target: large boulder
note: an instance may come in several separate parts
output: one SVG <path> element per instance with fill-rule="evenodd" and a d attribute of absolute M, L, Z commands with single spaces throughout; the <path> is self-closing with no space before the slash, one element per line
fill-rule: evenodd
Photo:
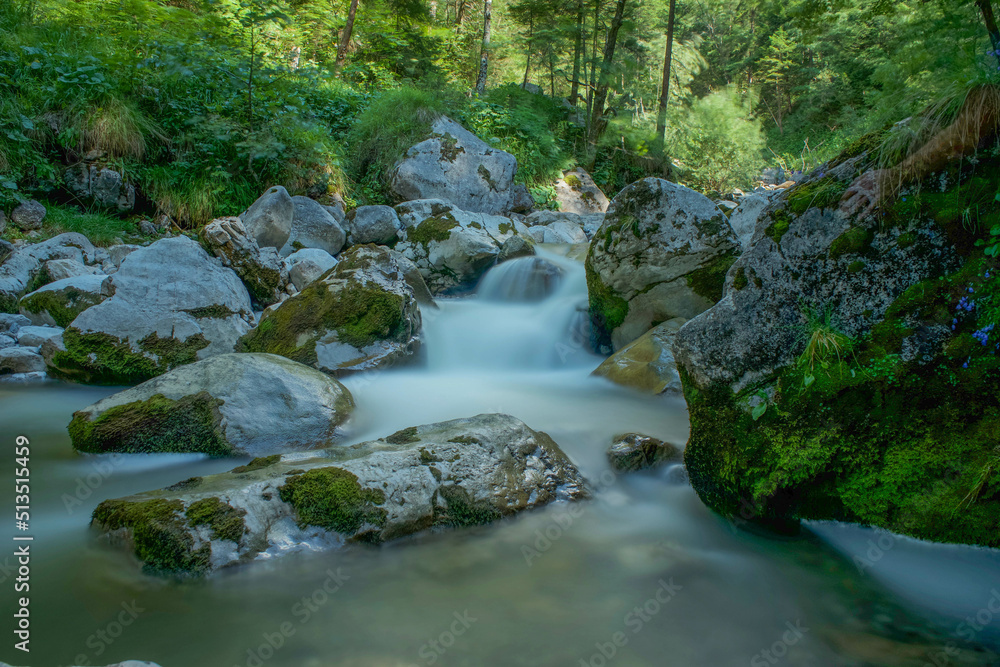
<path fill-rule="evenodd" d="M 366 244 L 370 243 L 386 245 L 395 243 L 402 225 L 396 212 L 392 207 L 381 205 L 375 206 L 361 206 L 348 213 L 345 220 L 345 225 L 348 229 L 348 243 L 351 245 Z"/>
<path fill-rule="evenodd" d="M 449 118 L 442 116 L 433 123 L 429 138 L 409 149 L 404 158 L 392 171 L 389 178 L 389 188 L 393 196 L 400 202 L 422 199 L 443 199 L 466 211 L 499 214 L 511 211 L 514 199 L 513 182 L 518 163 L 512 154 L 493 148 Z"/>
<path fill-rule="evenodd" d="M 672 347 L 676 334 L 685 322 L 683 318 L 676 318 L 658 325 L 621 349 L 602 363 L 592 374 L 596 376 L 604 377 L 618 384 L 636 389 L 645 393 L 656 394 L 671 393 L 680 394 L 682 386 L 673 355 Z"/>
<path fill-rule="evenodd" d="M 646 178 L 624 188 L 611 203 L 604 222 L 592 241 L 585 264 L 595 345 L 618 351 L 658 323 L 678 317 L 688 319 L 708 309 L 721 298 L 725 274 L 737 257 L 739 244 L 725 217 L 708 198 L 683 186 L 656 178 Z"/>
<path fill-rule="evenodd" d="M 19 304 L 20 313 L 28 318 L 32 324 L 66 327 L 81 313 L 92 306 L 102 302 L 112 294 L 110 279 L 103 275 L 82 275 L 75 277 L 67 278 L 50 283 L 21 298 Z"/>
<path fill-rule="evenodd" d="M 45 270 L 45 263 L 53 259 L 72 259 L 82 263 L 93 260 L 95 253 L 94 247 L 86 237 L 77 233 L 64 233 L 41 243 L 19 247 L 0 265 L 0 312 L 12 313 L 16 312 L 19 299 L 26 293 L 36 289 L 51 281 Z"/>
<path fill-rule="evenodd" d="M 68 168 L 64 173 L 64 180 L 67 190 L 83 202 L 119 212 L 131 211 L 134 207 L 136 191 L 134 186 L 126 181 L 119 171 L 90 162 L 82 162 Z"/>
<path fill-rule="evenodd" d="M 200 235 L 203 245 L 222 261 L 223 265 L 233 269 L 243 282 L 252 300 L 262 306 L 269 306 L 280 300 L 289 281 L 288 273 L 285 265 L 274 248 L 260 248 L 249 234 L 240 219 L 235 217 L 215 219 L 203 229 Z"/>
<path fill-rule="evenodd" d="M 872 161 L 866 158 L 849 160 L 792 187 L 771 201 L 748 249 L 729 271 L 723 300 L 685 325 L 676 336 L 674 349 L 690 413 L 691 435 L 684 459 L 693 485 L 707 505 L 727 516 L 783 526 L 802 518 L 859 522 L 930 540 L 1000 546 L 1000 481 L 997 477 L 997 434 L 1000 430 L 1000 363 L 992 304 L 1000 290 L 996 262 L 973 245 L 980 233 L 964 222 L 969 193 L 981 193 L 973 205 L 983 220 L 1000 219 L 1000 203 L 993 200 L 999 159 L 985 157 L 975 169 L 962 170 L 955 164 L 882 205 L 878 218 L 852 216 L 837 207 L 845 190 Z"/>
<path fill-rule="evenodd" d="M 180 367 L 134 387 L 121 391 L 75 413 L 68 429 L 74 447 L 80 451 L 99 453 L 201 452 L 215 456 L 247 455 L 256 456 L 328 446 L 337 439 L 337 427 L 348 419 L 354 407 L 352 395 L 338 381 L 312 368 L 275 355 L 263 354 L 225 354 Z"/>
<path fill-rule="evenodd" d="M 581 168 L 564 172 L 563 177 L 555 184 L 556 197 L 561 211 L 584 215 L 605 212 L 610 202 L 602 190 L 596 185 L 588 172 Z"/>
<path fill-rule="evenodd" d="M 317 452 L 259 458 L 228 473 L 193 479 L 166 489 L 104 502 L 94 511 L 93 522 L 114 541 L 128 544 L 149 572 L 197 575 L 256 559 L 354 543 L 380 543 L 435 529 L 481 525 L 559 500 L 574 501 L 588 495 L 581 475 L 552 439 L 508 415 L 492 414 L 408 428 L 381 439 Z"/>
<path fill-rule="evenodd" d="M 295 210 L 295 203 L 285 188 L 280 186 L 276 186 L 269 189 L 244 212 L 240 217 L 246 229 L 261 248 L 270 247 L 281 249 L 288 242 L 292 228 Z"/>
<path fill-rule="evenodd" d="M 286 257 L 301 249 L 312 248 L 321 249 L 332 255 L 338 254 L 345 246 L 346 234 L 341 223 L 331 211 L 334 207 L 323 206 L 310 198 L 302 196 L 291 197 L 293 205 L 293 214 L 289 238 L 280 248 L 279 255 Z"/>
<path fill-rule="evenodd" d="M 515 235 L 529 232 L 523 223 L 501 216 L 464 211 L 439 200 L 421 200 L 407 203 L 396 207 L 405 228 L 395 249 L 417 265 L 432 293 L 439 294 L 471 289 L 488 268 L 493 265 L 503 243 Z"/>
<path fill-rule="evenodd" d="M 413 291 L 405 281 L 401 269 L 386 247 L 370 245 L 354 247 L 342 254 L 336 267 L 297 294 L 264 313 L 257 327 L 240 340 L 237 351 L 278 354 L 336 375 L 381 368 L 400 363 L 412 357 L 420 347 L 421 315 Z"/>
<path fill-rule="evenodd" d="M 253 318 L 249 294 L 237 274 L 209 256 L 199 244 L 184 236 L 161 240 L 131 253 L 122 261 L 121 268 L 109 279 L 113 296 L 81 313 L 63 333 L 63 349 L 51 357 L 50 372 L 68 379 L 104 383 L 135 383 L 154 377 L 180 365 L 232 351 L 235 343 L 250 328 Z"/>

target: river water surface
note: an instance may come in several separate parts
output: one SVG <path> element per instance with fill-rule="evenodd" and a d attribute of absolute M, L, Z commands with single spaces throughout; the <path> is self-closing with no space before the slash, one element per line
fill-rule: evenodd
<path fill-rule="evenodd" d="M 852 526 L 811 524 L 795 539 L 757 535 L 734 527 L 705 509 L 687 482 L 681 466 L 615 478 L 603 454 L 613 435 L 636 430 L 683 446 L 689 429 L 683 399 L 646 397 L 589 375 L 602 359 L 588 352 L 582 312 L 587 297 L 582 264 L 548 253 L 566 274 L 552 295 L 525 302 L 508 300 L 537 288 L 511 267 L 487 276 L 478 296 L 440 301 L 440 310 L 424 309 L 425 362 L 418 366 L 345 379 L 358 404 L 345 442 L 359 442 L 410 426 L 489 412 L 506 412 L 551 435 L 593 484 L 594 500 L 574 506 L 555 505 L 489 526 L 435 534 L 382 546 L 295 554 L 224 571 L 208 580 L 179 582 L 143 576 L 131 555 L 102 544 L 87 525 L 98 502 L 229 469 L 244 461 L 214 460 L 195 455 L 82 456 L 73 452 L 65 429 L 73 412 L 116 390 L 56 383 L 33 386 L 0 385 L 0 433 L 6 439 L 0 479 L 12 481 L 14 436 L 30 437 L 32 482 L 31 653 L 13 650 L 13 546 L 0 547 L 0 585 L 4 607 L 0 658 L 16 665 L 104 665 L 126 659 L 153 660 L 165 667 L 272 666 L 276 667 L 525 666 L 712 667 L 782 665 L 988 665 L 1000 642 L 1000 552 L 924 543 Z M 13 483 L 0 500 L 13 513 Z M 14 532 L 11 519 L 0 532 L 8 546 Z"/>

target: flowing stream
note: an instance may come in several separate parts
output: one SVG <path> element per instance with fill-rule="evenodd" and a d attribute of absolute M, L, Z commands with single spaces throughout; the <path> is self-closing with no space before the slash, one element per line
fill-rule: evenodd
<path fill-rule="evenodd" d="M 1 659 L 16 665 L 104 665 L 126 659 L 154 660 L 164 667 L 273 666 L 277 667 L 518 666 L 588 666 L 931 665 L 984 664 L 978 646 L 1000 646 L 1000 592 L 986 623 L 984 613 L 1000 583 L 1000 552 L 927 544 L 851 526 L 813 523 L 796 539 L 779 539 L 736 529 L 704 508 L 679 466 L 615 478 L 604 453 L 613 435 L 634 430 L 683 445 L 689 426 L 682 398 L 646 397 L 589 375 L 602 359 L 588 352 L 585 319 L 586 289 L 582 264 L 547 250 L 538 259 L 516 259 L 489 272 L 475 297 L 440 300 L 438 310 L 424 308 L 425 359 L 419 366 L 347 378 L 358 405 L 346 442 L 364 441 L 410 426 L 489 412 L 507 412 L 553 437 L 593 484 L 595 499 L 575 506 L 554 505 L 490 526 L 428 535 L 383 546 L 304 553 L 238 567 L 201 581 L 167 581 L 143 575 L 130 555 L 102 544 L 87 525 L 98 502 L 229 469 L 243 462 L 190 455 L 83 456 L 73 453 L 65 428 L 73 412 L 116 390 L 54 383 L 28 387 L 0 385 L 0 433 L 6 439 L 0 479 L 12 480 L 14 435 L 31 439 L 32 500 L 31 654 L 13 650 L 14 547 L 0 549 L 0 585 L 4 602 Z M 14 486 L 8 483 L 1 503 L 12 511 Z M 961 625 L 979 613 L 976 630 Z M 9 544 L 14 529 L 8 521 L 3 530 Z"/>

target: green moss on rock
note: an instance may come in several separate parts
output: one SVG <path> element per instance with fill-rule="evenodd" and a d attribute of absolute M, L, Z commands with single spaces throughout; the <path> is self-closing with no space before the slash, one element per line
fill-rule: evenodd
<path fill-rule="evenodd" d="M 264 352 L 276 354 L 310 365 L 317 363 L 316 343 L 326 332 L 336 331 L 339 340 L 360 349 L 380 340 L 393 339 L 402 335 L 407 323 L 404 311 L 404 297 L 374 285 L 370 286 L 352 279 L 338 289 L 331 288 L 330 284 L 321 280 L 306 287 L 303 291 L 263 317 L 258 327 L 241 338 L 235 349 L 240 352 Z"/>
<path fill-rule="evenodd" d="M 88 308 L 102 301 L 104 297 L 70 287 L 63 290 L 48 290 L 27 295 L 20 300 L 19 307 L 29 313 L 36 314 L 47 312 L 58 327 L 65 328 L 82 312 Z"/>
<path fill-rule="evenodd" d="M 407 240 L 426 246 L 432 241 L 445 241 L 450 238 L 452 229 L 460 226 L 457 220 L 449 213 L 445 213 L 426 219 L 407 231 Z"/>
<path fill-rule="evenodd" d="M 385 441 L 391 444 L 407 444 L 420 441 L 420 439 L 416 427 L 408 427 L 392 434 L 385 438 Z"/>
<path fill-rule="evenodd" d="M 231 472 L 236 473 L 245 473 L 250 472 L 271 466 L 277 463 L 281 460 L 281 455 L 277 454 L 255 458 L 245 465 L 234 468 Z"/>
<path fill-rule="evenodd" d="M 629 312 L 629 303 L 605 285 L 596 271 L 591 268 L 589 257 L 586 263 L 586 277 L 588 290 L 589 308 L 595 341 L 598 346 L 610 346 L 610 333 L 624 322 Z"/>
<path fill-rule="evenodd" d="M 195 541 L 182 514 L 184 507 L 181 500 L 152 499 L 145 501 L 109 500 L 102 502 L 93 512 L 93 520 L 109 530 L 129 529 L 135 554 L 143 563 L 146 570 L 155 573 L 202 574 L 209 569 L 211 548 L 208 542 L 195 550 Z"/>
<path fill-rule="evenodd" d="M 440 487 L 438 492 L 447 504 L 447 509 L 435 516 L 435 523 L 459 527 L 464 527 L 489 524 L 501 518 L 504 514 L 489 501 L 475 501 L 464 487 L 453 484 L 449 484 Z"/>
<path fill-rule="evenodd" d="M 850 353 L 830 362 L 828 369 L 815 371 L 809 388 L 804 388 L 804 368 L 787 366 L 763 386 L 748 387 L 736 395 L 723 383 L 698 389 L 680 368 L 691 420 L 691 438 L 684 457 L 694 487 L 709 506 L 734 519 L 778 524 L 800 518 L 848 521 L 875 526 L 929 540 L 1000 547 L 1000 477 L 997 444 L 1000 440 L 1000 360 L 971 337 L 974 324 L 964 325 L 944 342 L 915 355 L 906 348 L 933 339 L 933 330 L 951 330 L 942 324 L 972 281 L 996 263 L 974 258 L 958 274 L 917 284 L 900 296 L 870 334 L 856 341 Z M 755 420 L 749 407 L 765 388 L 769 397 L 766 411 Z"/>
<path fill-rule="evenodd" d="M 191 527 L 206 524 L 211 528 L 213 539 L 227 540 L 239 543 L 247 530 L 244 518 L 246 511 L 241 509 L 237 509 L 217 497 L 209 497 L 194 502 L 189 505 L 185 513 Z"/>
<path fill-rule="evenodd" d="M 226 440 L 221 428 L 222 418 L 218 408 L 223 402 L 204 391 L 176 400 L 157 394 L 144 401 L 136 401 L 108 409 L 93 420 L 88 412 L 76 412 L 68 428 L 73 447 L 79 451 L 100 453 L 109 452 L 144 453 L 171 452 L 200 452 L 215 456 L 227 456 L 232 454 L 232 447 Z"/>
<path fill-rule="evenodd" d="M 848 254 L 860 254 L 865 252 L 869 247 L 873 238 L 871 231 L 863 227 L 856 226 L 852 226 L 844 232 L 831 243 L 829 251 L 829 258 L 835 259 Z"/>
<path fill-rule="evenodd" d="M 201 333 L 182 341 L 170 337 L 160 338 L 155 332 L 140 341 L 137 350 L 127 341 L 102 332 L 84 332 L 69 326 L 64 332 L 62 338 L 65 350 L 54 353 L 48 372 L 56 377 L 96 384 L 136 384 L 157 376 L 175 367 L 197 361 L 198 352 L 210 344 Z"/>
<path fill-rule="evenodd" d="M 726 274 L 737 258 L 735 250 L 715 257 L 705 265 L 685 276 L 687 284 L 695 293 L 714 303 L 722 299 Z"/>
<path fill-rule="evenodd" d="M 295 510 L 300 528 L 311 525 L 334 531 L 350 536 L 358 532 L 365 523 L 383 527 L 387 518 L 387 511 L 380 507 L 386 500 L 384 491 L 362 487 L 353 473 L 338 467 L 323 467 L 288 477 L 279 490 L 281 500 L 292 505 Z"/>

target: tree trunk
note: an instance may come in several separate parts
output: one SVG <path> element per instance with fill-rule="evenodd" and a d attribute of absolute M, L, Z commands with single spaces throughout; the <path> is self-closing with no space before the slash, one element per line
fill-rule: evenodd
<path fill-rule="evenodd" d="M 481 53 L 481 58 L 479 71 L 477 79 L 476 88 L 477 94 L 482 95 L 485 91 L 488 70 L 491 26 L 492 0 L 484 0 L 484 26 Z"/>
<path fill-rule="evenodd" d="M 993 11 L 991 0 L 976 0 L 976 4 L 979 8 L 983 15 L 985 25 L 988 32 L 993 50 L 993 54 L 997 60 L 999 66 L 1000 64 L 1000 34 Z"/>
<path fill-rule="evenodd" d="M 576 37 L 575 41 L 574 60 L 571 88 L 569 99 L 570 103 L 576 106 L 579 95 L 579 80 L 581 68 L 581 61 L 584 45 L 583 33 L 584 27 L 584 4 L 583 0 L 578 0 L 577 11 Z"/>
<path fill-rule="evenodd" d="M 356 13 L 358 4 L 358 0 L 351 0 L 348 16 L 338 47 L 334 73 L 339 74 L 346 61 L 347 50 L 351 40 Z"/>
<path fill-rule="evenodd" d="M 590 122 L 592 115 L 594 90 L 596 86 L 598 65 L 597 62 L 597 48 L 600 25 L 600 20 L 601 0 L 595 0 L 594 25 L 592 39 L 591 57 L 589 83 L 587 95 L 587 112 L 586 121 L 588 138 L 590 133 Z"/>
<path fill-rule="evenodd" d="M 657 125 L 657 145 L 662 153 L 664 149 L 666 118 L 666 114 L 669 98 L 673 39 L 675 19 L 675 0 L 670 0 L 668 15 L 668 22 L 663 71 L 661 93 L 659 103 Z"/>
<path fill-rule="evenodd" d="M 529 13 L 529 30 L 526 48 L 526 65 L 522 85 L 524 89 L 529 81 L 530 73 L 532 48 L 533 30 L 533 13 Z"/>
<path fill-rule="evenodd" d="M 466 6 L 466 0 L 457 0 L 456 21 L 457 31 L 460 32 L 464 22 Z"/>
<path fill-rule="evenodd" d="M 589 136 L 592 156 L 596 156 L 596 146 L 605 129 L 606 125 L 604 118 L 606 101 L 610 83 L 610 72 L 614 57 L 618 33 L 624 19 L 624 11 L 627 0 L 617 0 L 615 15 L 610 26 L 605 46 L 600 72 L 595 91 Z"/>

